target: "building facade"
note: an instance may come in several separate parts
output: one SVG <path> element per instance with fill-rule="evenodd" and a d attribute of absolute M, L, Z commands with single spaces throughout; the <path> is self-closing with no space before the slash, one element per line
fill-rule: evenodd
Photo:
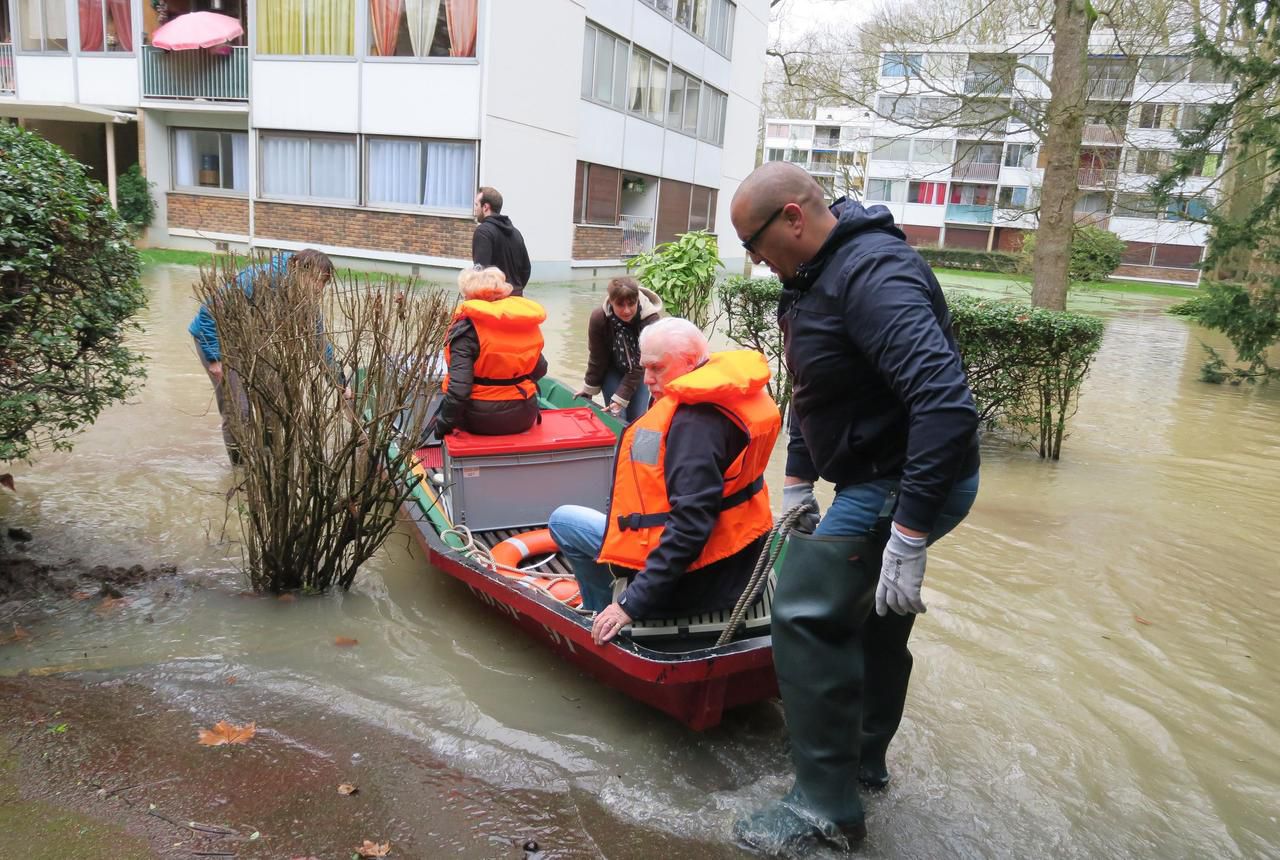
<path fill-rule="evenodd" d="M 830 200 L 845 196 L 858 200 L 863 199 L 868 158 L 872 137 L 872 114 L 869 110 L 825 107 L 819 109 L 813 119 L 766 117 L 764 161 L 790 161 L 808 170 L 823 188 Z"/>
<path fill-rule="evenodd" d="M 885 52 L 881 57 L 878 87 L 869 124 L 863 201 L 888 207 L 912 244 L 1010 252 L 1018 250 L 1026 233 L 1035 229 L 1046 155 L 1034 127 L 1048 100 L 1052 45 L 1020 41 L 1016 51 L 1004 46 L 941 46 Z M 1077 174 L 1076 220 L 1111 230 L 1127 244 L 1117 276 L 1197 283 L 1208 229 L 1193 219 L 1214 204 L 1220 155 L 1205 157 L 1194 175 L 1179 186 L 1174 204 L 1155 207 L 1148 188 L 1178 150 L 1177 131 L 1192 129 L 1207 107 L 1230 97 L 1231 87 L 1210 67 L 1187 54 L 1167 53 L 1139 56 L 1120 52 L 1113 43 L 1092 43 L 1088 67 L 1088 102 Z M 766 157 L 787 158 L 795 149 L 767 136 Z"/>
<path fill-rule="evenodd" d="M 496 186 L 528 245 L 537 280 L 589 277 L 620 267 L 626 257 L 694 228 L 717 230 L 730 257 L 738 247 L 728 217 L 728 198 L 753 167 L 768 15 L 766 0 L 223 0 L 4 0 L 0 48 L 0 116 L 19 120 L 81 156 L 105 183 L 136 159 L 152 184 L 158 213 L 145 238 L 150 245 L 193 249 L 317 247 L 339 256 L 443 271 L 469 265 L 475 187 Z M 243 36 L 212 49 L 166 51 L 151 45 L 151 36 L 165 20 L 192 11 L 215 11 L 240 21 Z"/>

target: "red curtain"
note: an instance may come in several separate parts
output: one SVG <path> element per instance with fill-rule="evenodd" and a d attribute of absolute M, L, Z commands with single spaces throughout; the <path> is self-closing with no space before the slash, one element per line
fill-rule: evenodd
<path fill-rule="evenodd" d="M 132 36 L 131 5 L 130 0 L 107 0 L 108 7 L 114 26 L 116 38 L 122 49 L 129 52 L 133 51 Z"/>
<path fill-rule="evenodd" d="M 448 32 L 450 40 L 450 56 L 459 57 L 474 57 L 477 37 L 478 0 L 446 0 L 446 16 Z"/>
<path fill-rule="evenodd" d="M 404 8 L 404 0 L 370 0 L 370 10 L 375 52 L 377 56 L 391 56 L 395 55 L 399 25 Z"/>
<path fill-rule="evenodd" d="M 104 44 L 103 0 L 78 0 L 78 5 L 80 40 L 80 51 L 103 51 Z"/>

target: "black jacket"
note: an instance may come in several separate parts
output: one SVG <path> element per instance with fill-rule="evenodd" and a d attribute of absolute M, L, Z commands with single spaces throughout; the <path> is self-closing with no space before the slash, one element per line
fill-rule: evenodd
<path fill-rule="evenodd" d="M 457 428 L 483 435 L 510 435 L 528 430 L 538 419 L 539 410 L 536 396 L 523 400 L 473 401 L 471 395 L 474 382 L 474 367 L 480 352 L 479 338 L 471 319 L 461 318 L 453 323 L 447 338 L 450 352 L 448 390 L 445 394 L 436 418 L 436 433 L 441 436 Z M 548 369 L 545 357 L 540 355 L 532 375 L 535 381 L 544 377 Z"/>
<path fill-rule="evenodd" d="M 502 271 L 513 288 L 513 295 L 521 296 L 530 276 L 531 262 L 522 236 L 506 215 L 491 215 L 478 225 L 473 234 L 472 251 L 473 263 L 480 266 L 495 266 Z"/>
<path fill-rule="evenodd" d="M 644 569 L 634 575 L 618 603 L 634 619 L 673 618 L 733 607 L 746 585 L 766 539 L 763 535 L 738 553 L 687 574 L 686 569 L 701 553 L 720 513 L 725 473 L 749 442 L 746 432 L 721 410 L 709 404 L 682 405 L 675 411 L 669 431 L 663 471 L 671 510 L 657 545 L 648 555 Z"/>
<path fill-rule="evenodd" d="M 820 476 L 839 487 L 883 478 L 901 479 L 896 521 L 909 528 L 930 532 L 954 482 L 978 469 L 978 416 L 965 377 L 943 292 L 927 263 L 907 243 L 885 207 L 838 201 L 832 208 L 839 221 L 817 254 L 785 284 L 779 306 L 779 322 L 785 337 L 787 363 L 796 380 L 786 474 L 811 480 Z"/>

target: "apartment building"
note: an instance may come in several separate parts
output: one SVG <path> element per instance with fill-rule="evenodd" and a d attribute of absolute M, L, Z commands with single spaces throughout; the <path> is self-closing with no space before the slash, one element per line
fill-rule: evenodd
<path fill-rule="evenodd" d="M 766 117 L 764 161 L 789 161 L 806 169 L 819 183 L 830 200 L 845 196 L 861 201 L 865 190 L 866 169 L 872 136 L 872 111 L 864 109 L 823 107 L 817 110 L 813 119 Z"/>
<path fill-rule="evenodd" d="M 620 268 L 626 257 L 694 228 L 718 231 L 726 257 L 742 259 L 728 216 L 728 198 L 753 167 L 768 18 L 768 0 L 213 0 L 0 0 L 0 116 L 17 120 L 71 149 L 106 183 L 136 159 L 153 185 L 158 216 L 144 239 L 151 245 L 194 249 L 319 247 L 337 256 L 405 265 L 438 274 L 470 264 L 471 206 L 477 184 L 498 187 L 531 252 L 536 280 L 590 277 Z M 211 48 L 167 51 L 152 45 L 152 35 L 165 21 L 195 11 L 213 11 L 239 21 L 243 35 Z"/>
<path fill-rule="evenodd" d="M 864 201 L 889 207 L 910 241 L 918 245 L 1009 251 L 1017 251 L 1026 232 L 1035 229 L 1045 162 L 1043 147 L 1032 127 L 1048 102 L 1052 44 L 1021 38 L 1016 50 L 1006 45 L 934 46 L 888 51 L 881 55 L 878 86 L 870 122 Z M 1196 283 L 1208 229 L 1193 220 L 1216 201 L 1214 180 L 1221 163 L 1218 154 L 1207 157 L 1177 191 L 1176 202 L 1157 208 L 1148 190 L 1178 150 L 1176 131 L 1194 128 L 1208 106 L 1228 98 L 1232 87 L 1208 65 L 1174 49 L 1137 57 L 1108 41 L 1096 40 L 1088 60 L 1088 107 L 1078 166 L 1077 221 L 1110 229 L 1127 244 L 1118 276 Z"/>

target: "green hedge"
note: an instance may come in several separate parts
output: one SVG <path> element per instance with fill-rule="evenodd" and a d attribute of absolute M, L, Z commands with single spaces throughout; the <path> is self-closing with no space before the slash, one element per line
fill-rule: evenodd
<path fill-rule="evenodd" d="M 727 334 L 730 340 L 742 347 L 759 351 L 766 356 L 773 372 L 769 385 L 769 392 L 781 412 L 785 413 L 791 398 L 792 380 L 785 364 L 782 334 L 777 324 L 777 310 L 782 290 L 781 282 L 775 277 L 752 278 L 733 276 L 719 286 L 720 307 L 727 324 Z"/>
<path fill-rule="evenodd" d="M 935 248 L 924 247 L 916 249 L 931 267 L 949 268 L 1007 274 L 1019 272 L 1020 259 L 1018 255 L 995 251 L 983 251 L 947 248 Z"/>
<path fill-rule="evenodd" d="M 947 297 L 954 320 L 954 329 L 977 406 L 983 423 L 1030 436 L 1041 457 L 1058 460 L 1067 424 L 1077 408 L 1079 392 L 1103 339 L 1104 325 L 1100 319 L 1082 314 L 1034 308 L 1027 304 L 986 299 L 950 292 Z"/>

